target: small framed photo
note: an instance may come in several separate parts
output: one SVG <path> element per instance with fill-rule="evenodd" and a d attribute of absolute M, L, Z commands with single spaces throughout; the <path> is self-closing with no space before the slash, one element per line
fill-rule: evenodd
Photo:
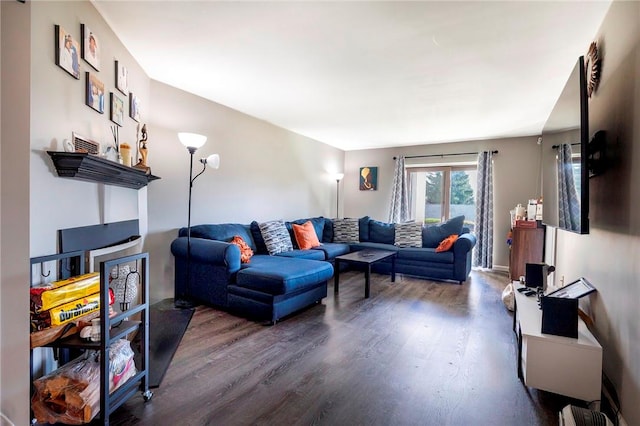
<path fill-rule="evenodd" d="M 128 71 L 126 67 L 119 61 L 115 61 L 116 88 L 125 95 L 128 95 Z"/>
<path fill-rule="evenodd" d="M 97 35 L 85 24 L 81 24 L 82 48 L 82 58 L 93 67 L 96 71 L 100 71 L 100 46 Z"/>
<path fill-rule="evenodd" d="M 360 170 L 359 189 L 363 191 L 373 190 L 377 190 L 378 171 L 378 167 L 369 166 L 367 167 L 361 167 Z"/>
<path fill-rule="evenodd" d="M 596 289 L 583 277 L 579 279 L 570 283 L 563 287 L 548 294 L 547 297 L 568 298 L 572 298 L 576 299 L 596 291 Z"/>
<path fill-rule="evenodd" d="M 86 104 L 93 109 L 100 113 L 104 113 L 104 98 L 105 88 L 104 83 L 94 74 L 86 71 Z"/>
<path fill-rule="evenodd" d="M 80 79 L 79 59 L 80 45 L 64 28 L 58 25 L 55 25 L 55 63 L 76 79 Z"/>
<path fill-rule="evenodd" d="M 119 126 L 123 126 L 124 122 L 124 114 L 125 106 L 124 101 L 118 94 L 111 92 L 110 95 L 110 119 Z"/>
<path fill-rule="evenodd" d="M 137 122 L 140 122 L 140 103 L 139 98 L 132 93 L 130 91 L 129 96 L 129 116 Z"/>

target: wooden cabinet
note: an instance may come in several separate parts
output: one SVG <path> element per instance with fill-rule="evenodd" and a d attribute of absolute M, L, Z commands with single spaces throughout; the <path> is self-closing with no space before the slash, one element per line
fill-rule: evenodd
<path fill-rule="evenodd" d="M 512 231 L 512 242 L 510 250 L 509 271 L 511 280 L 519 280 L 519 277 L 525 275 L 525 263 L 538 263 L 543 261 L 544 251 L 544 228 L 530 228 L 514 227 Z"/>

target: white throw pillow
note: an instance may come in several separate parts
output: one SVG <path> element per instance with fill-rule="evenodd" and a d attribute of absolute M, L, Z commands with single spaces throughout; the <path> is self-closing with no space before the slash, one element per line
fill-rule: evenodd
<path fill-rule="evenodd" d="M 291 238 L 283 221 L 279 220 L 265 222 L 259 224 L 260 231 L 268 251 L 271 256 L 279 253 L 293 250 Z"/>
<path fill-rule="evenodd" d="M 394 245 L 398 247 L 411 247 L 422 248 L 422 224 L 418 222 L 409 222 L 407 223 L 398 223 L 394 225 L 395 229 L 395 238 Z"/>
<path fill-rule="evenodd" d="M 359 242 L 359 219 L 355 218 L 347 218 L 343 219 L 333 219 L 334 233 L 334 242 L 339 243 L 355 243 Z"/>

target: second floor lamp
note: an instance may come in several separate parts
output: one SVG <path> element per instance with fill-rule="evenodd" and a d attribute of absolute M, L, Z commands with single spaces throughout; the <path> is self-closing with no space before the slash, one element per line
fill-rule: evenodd
<path fill-rule="evenodd" d="M 345 174 L 341 173 L 337 173 L 335 176 L 336 182 L 336 218 L 340 217 L 339 216 L 339 186 L 340 180 L 342 180 Z"/>

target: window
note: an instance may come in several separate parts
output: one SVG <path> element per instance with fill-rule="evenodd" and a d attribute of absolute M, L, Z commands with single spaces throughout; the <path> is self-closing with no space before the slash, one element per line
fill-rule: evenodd
<path fill-rule="evenodd" d="M 475 223 L 475 210 L 477 169 L 476 165 L 466 166 L 446 166 L 411 168 L 406 168 L 409 176 L 410 194 L 410 206 L 413 216 L 418 221 L 422 220 L 425 224 L 430 225 L 441 223 L 453 217 L 465 215 L 465 225 L 473 231 Z"/>

